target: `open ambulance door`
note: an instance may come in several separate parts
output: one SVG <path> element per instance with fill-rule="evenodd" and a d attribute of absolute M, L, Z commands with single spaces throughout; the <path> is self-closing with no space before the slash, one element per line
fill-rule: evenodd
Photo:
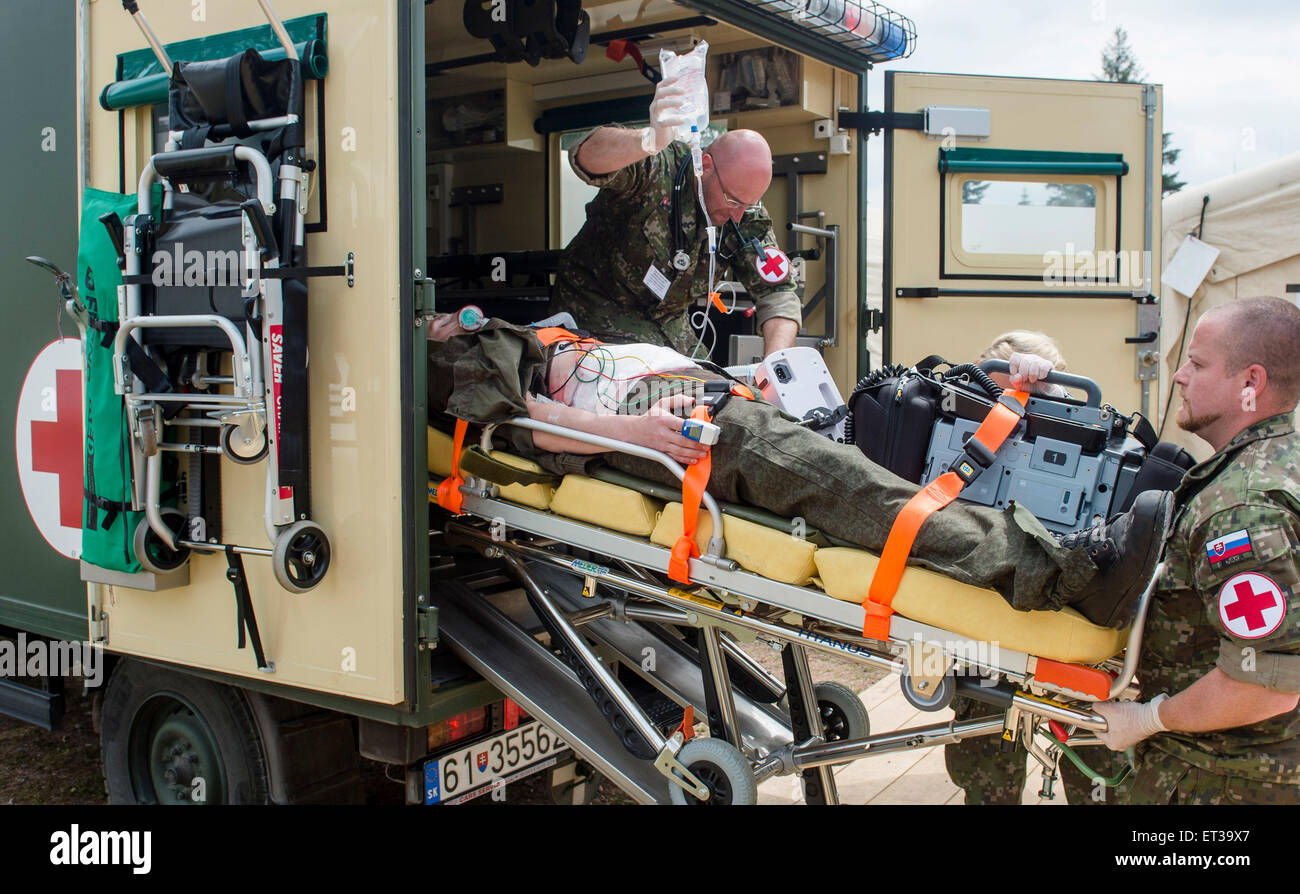
<path fill-rule="evenodd" d="M 1071 371 L 1097 380 L 1107 401 L 1124 413 L 1146 408 L 1159 354 L 1159 310 L 1153 290 L 1160 255 L 1161 145 L 1160 88 L 1152 85 L 898 72 L 885 73 L 885 113 L 877 120 L 885 128 L 883 286 L 885 362 L 910 364 L 935 352 L 954 362 L 974 361 L 995 336 L 1010 329 L 1040 330 L 1057 339 Z"/>

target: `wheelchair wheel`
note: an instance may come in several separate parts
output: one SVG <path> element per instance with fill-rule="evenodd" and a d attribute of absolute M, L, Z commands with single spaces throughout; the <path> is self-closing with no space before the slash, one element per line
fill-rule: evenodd
<path fill-rule="evenodd" d="M 739 750 L 722 739 L 696 738 L 686 743 L 676 757 L 711 791 L 708 801 L 700 801 L 676 784 L 670 784 L 669 795 L 671 803 L 678 805 L 752 805 L 757 803 L 757 784 L 751 767 Z"/>
<path fill-rule="evenodd" d="M 900 680 L 903 695 L 908 702 L 918 709 L 925 711 L 939 711 L 949 706 L 955 694 L 956 688 L 954 675 L 950 670 L 942 679 L 932 692 L 926 693 L 918 691 L 910 674 L 903 673 Z"/>
<path fill-rule="evenodd" d="M 137 560 L 145 570 L 158 574 L 167 574 L 183 566 L 190 556 L 189 547 L 180 547 L 174 550 L 166 545 L 148 523 L 147 519 L 142 518 L 136 527 L 133 538 L 133 549 Z M 166 525 L 178 539 L 185 534 L 186 516 L 177 509 L 163 508 L 160 513 Z"/>
<path fill-rule="evenodd" d="M 273 550 L 272 563 L 275 576 L 280 585 L 291 592 L 304 593 L 312 589 L 324 579 L 330 563 L 331 551 L 329 542 L 323 530 L 315 523 L 303 520 L 292 524 L 278 533 Z"/>
<path fill-rule="evenodd" d="M 223 425 L 220 432 L 219 444 L 222 454 L 237 464 L 246 465 L 256 464 L 266 457 L 268 450 L 268 443 L 264 432 L 250 442 L 245 443 L 245 439 L 238 436 L 240 426 L 230 425 Z"/>
<path fill-rule="evenodd" d="M 827 742 L 863 739 L 870 735 L 869 717 L 865 707 L 855 692 L 842 684 L 831 682 L 822 682 L 815 685 L 814 692 L 820 714 L 824 736 Z"/>

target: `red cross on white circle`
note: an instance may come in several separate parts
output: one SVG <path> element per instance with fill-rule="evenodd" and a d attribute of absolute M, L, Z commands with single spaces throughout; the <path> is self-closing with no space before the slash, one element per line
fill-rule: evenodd
<path fill-rule="evenodd" d="M 778 283 L 783 281 L 789 276 L 790 263 L 788 257 L 778 249 L 767 247 L 755 257 L 755 265 L 760 276 L 767 283 Z"/>
<path fill-rule="evenodd" d="M 78 339 L 66 338 L 47 345 L 32 362 L 19 395 L 15 428 L 15 450 L 22 493 L 31 516 L 42 536 L 59 553 L 74 559 L 80 557 L 83 492 L 82 345 Z"/>
<path fill-rule="evenodd" d="M 1258 639 L 1266 636 L 1277 630 L 1286 614 L 1286 598 L 1279 585 L 1266 575 L 1255 572 L 1244 572 L 1233 576 L 1224 583 L 1218 595 L 1218 609 L 1221 622 L 1231 635 L 1244 639 Z"/>

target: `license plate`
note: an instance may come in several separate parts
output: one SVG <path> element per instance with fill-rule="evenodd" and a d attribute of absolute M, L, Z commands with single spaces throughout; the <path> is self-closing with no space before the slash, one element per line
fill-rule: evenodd
<path fill-rule="evenodd" d="M 461 803 L 491 791 L 494 787 L 522 778 L 557 763 L 555 755 L 569 746 L 540 721 L 534 720 L 517 728 L 462 748 L 425 764 L 425 804 Z"/>

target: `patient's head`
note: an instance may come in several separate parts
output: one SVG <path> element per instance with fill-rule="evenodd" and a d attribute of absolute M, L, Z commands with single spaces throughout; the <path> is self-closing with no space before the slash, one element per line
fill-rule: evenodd
<path fill-rule="evenodd" d="M 426 329 L 426 337 L 428 341 L 443 342 L 454 336 L 469 333 L 460 323 L 456 315 L 448 313 L 440 313 L 428 318 Z"/>
<path fill-rule="evenodd" d="M 997 336 L 979 358 L 980 362 L 991 359 L 1009 361 L 1013 353 L 1032 354 L 1045 359 L 1058 371 L 1066 371 L 1067 365 L 1056 341 L 1042 332 L 1023 330 L 1012 330 Z M 1002 388 L 1011 388 L 1009 376 L 1004 373 L 991 373 L 990 377 Z"/>

